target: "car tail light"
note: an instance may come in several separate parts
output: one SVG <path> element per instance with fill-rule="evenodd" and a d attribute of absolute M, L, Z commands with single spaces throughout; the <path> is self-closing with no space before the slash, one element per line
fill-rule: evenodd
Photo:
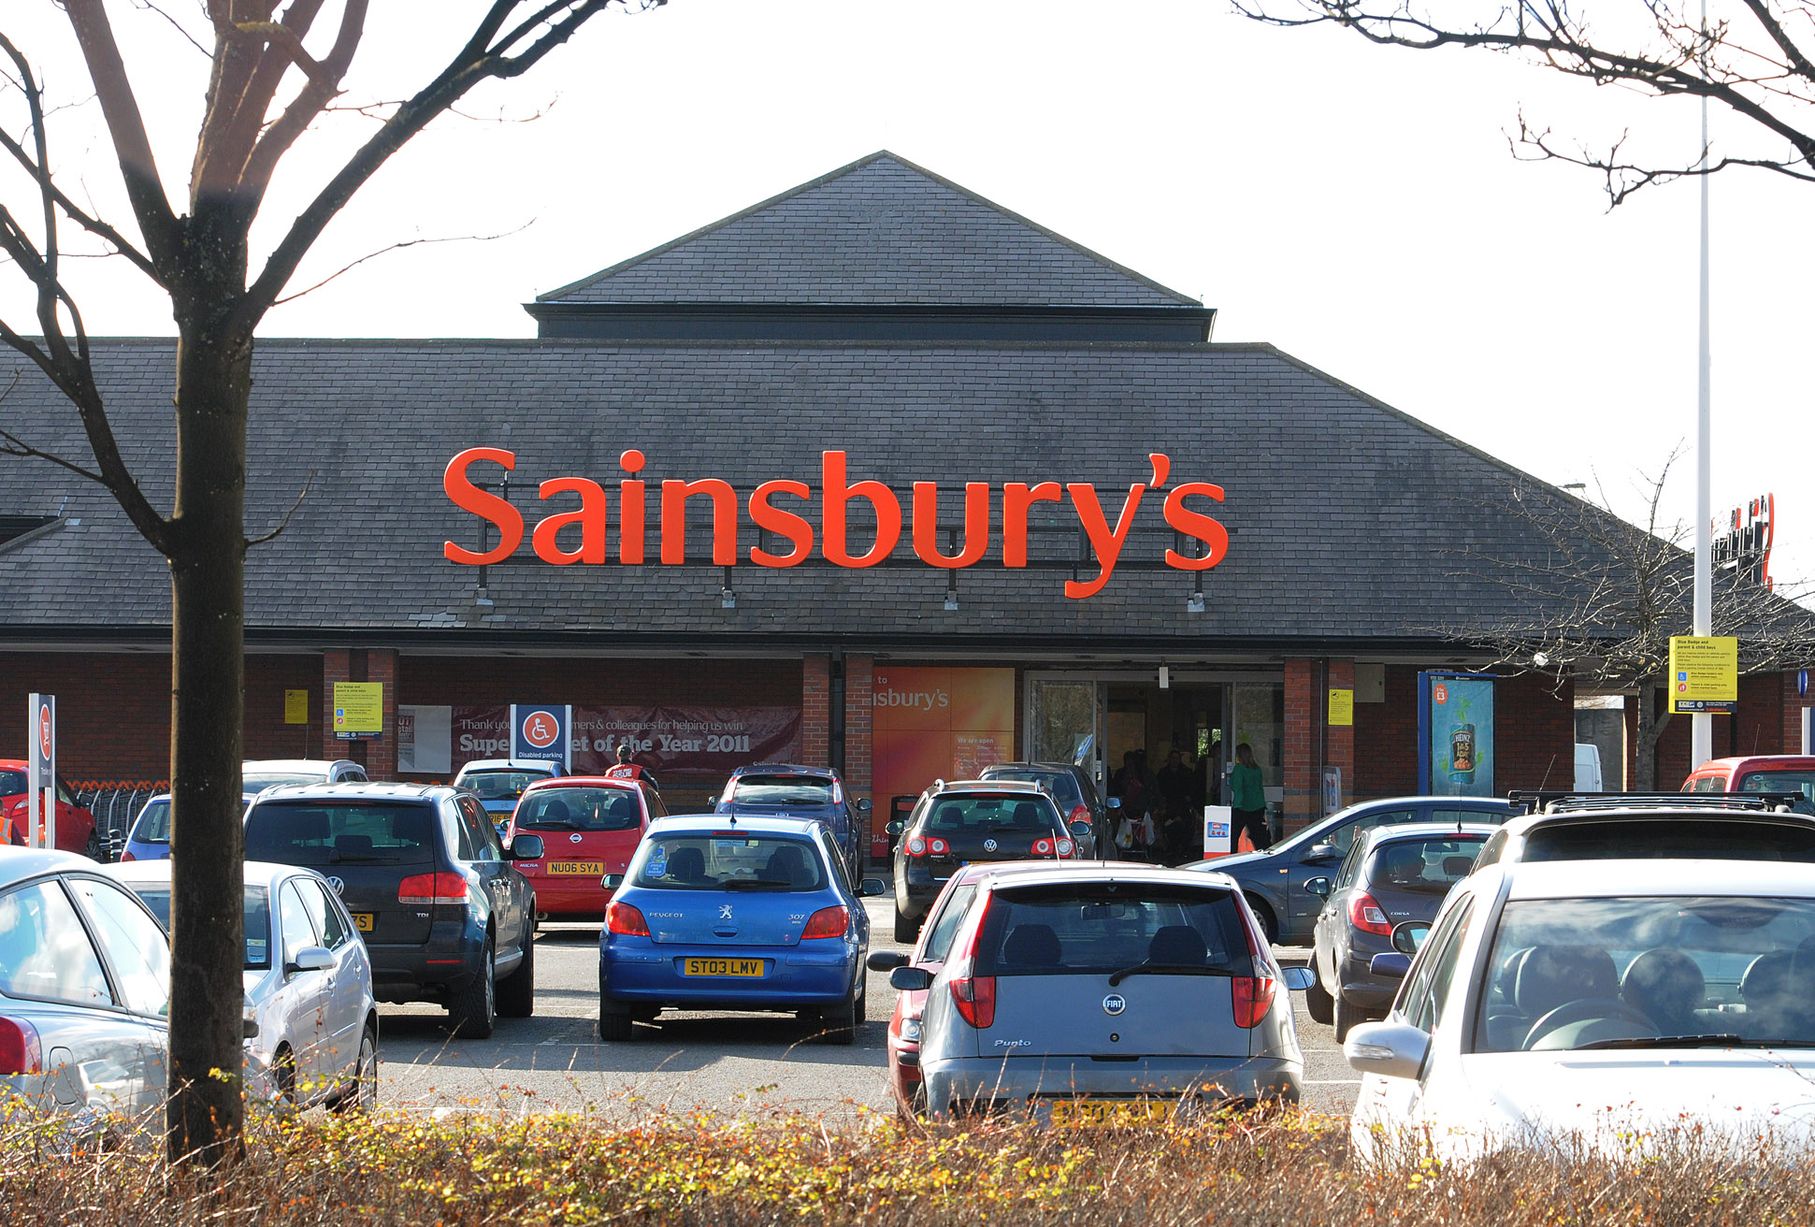
<path fill-rule="evenodd" d="M 137 859 L 132 851 L 127 850 L 122 853 L 120 860 L 123 862 L 133 861 Z"/>
<path fill-rule="evenodd" d="M 906 842 L 905 851 L 909 857 L 920 858 L 926 856 L 927 844 L 924 838 L 917 836 L 911 838 Z"/>
<path fill-rule="evenodd" d="M 609 933 L 627 936 L 651 937 L 650 931 L 645 918 L 639 909 L 632 905 L 614 900 L 608 904 L 606 912 L 606 928 Z"/>
<path fill-rule="evenodd" d="M 839 938 L 844 936 L 849 926 L 849 911 L 842 904 L 820 909 L 810 916 L 801 934 L 800 940 Z"/>
<path fill-rule="evenodd" d="M 1060 837 L 1055 844 L 1057 857 L 1064 858 L 1071 857 L 1075 850 L 1075 843 L 1069 838 Z"/>
<path fill-rule="evenodd" d="M 973 976 L 976 958 L 993 899 L 986 898 L 973 928 L 969 948 L 955 974 L 948 982 L 957 1010 L 966 1023 L 976 1029 L 986 1029 L 993 1025 L 996 1002 L 996 978 L 992 976 Z"/>
<path fill-rule="evenodd" d="M 1053 855 L 1054 849 L 1054 841 L 1048 837 L 1034 841 L 1031 847 L 1031 855 L 1039 857 L 1045 857 Z"/>
<path fill-rule="evenodd" d="M 0 1017 L 0 1076 L 42 1073 L 42 1054 L 38 1033 L 30 1023 L 23 1020 Z"/>
<path fill-rule="evenodd" d="M 1277 983 L 1268 975 L 1256 975 L 1232 978 L 1232 1003 L 1233 1019 L 1237 1026 L 1244 1029 L 1250 1029 L 1258 1025 L 1267 1015 L 1275 997 Z M 1254 926 L 1244 914 L 1244 927 L 1251 960 L 1251 970 L 1258 973 L 1270 967 L 1264 958 Z"/>
<path fill-rule="evenodd" d="M 1391 936 L 1393 927 L 1378 901 L 1367 892 L 1359 892 L 1351 898 L 1348 911 L 1349 924 L 1361 931 L 1381 936 Z"/>
<path fill-rule="evenodd" d="M 943 838 L 917 835 L 910 838 L 906 844 L 906 853 L 909 857 L 918 858 L 929 856 L 941 856 L 950 854 L 950 844 Z"/>
<path fill-rule="evenodd" d="M 1080 822 L 1091 826 L 1092 820 L 1092 814 L 1087 806 L 1080 804 L 1073 809 L 1067 819 L 1067 825 Z"/>
<path fill-rule="evenodd" d="M 468 888 L 466 878 L 459 873 L 437 872 L 407 876 L 398 885 L 398 902 L 404 904 L 466 904 Z"/>

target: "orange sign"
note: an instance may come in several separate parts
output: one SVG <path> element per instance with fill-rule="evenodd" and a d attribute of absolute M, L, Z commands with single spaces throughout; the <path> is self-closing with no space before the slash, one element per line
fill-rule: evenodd
<path fill-rule="evenodd" d="M 986 766 L 1014 759 L 1015 686 L 1013 669 L 887 666 L 877 669 L 873 680 L 872 762 L 874 795 L 873 832 L 879 850 L 886 849 L 886 836 L 880 834 L 889 816 L 890 804 L 895 796 L 917 796 L 935 780 L 972 778 Z"/>
<path fill-rule="evenodd" d="M 1202 571 L 1218 565 L 1228 553 L 1228 530 L 1203 508 L 1224 499 L 1224 488 L 1206 481 L 1169 485 L 1171 460 L 1165 453 L 1149 453 L 1149 480 L 1131 485 L 1112 521 L 1092 483 L 1006 482 L 998 492 L 987 482 L 965 483 L 962 532 L 942 550 L 936 482 L 914 481 L 907 510 L 891 487 L 872 479 L 850 481 L 847 452 L 826 450 L 822 453 L 817 524 L 804 513 L 812 509 L 816 491 L 800 480 L 776 479 L 758 484 L 744 501 L 727 481 L 715 478 L 661 480 L 657 507 L 660 566 L 685 564 L 688 500 L 705 499 L 711 507 L 711 565 L 727 567 L 740 564 L 738 539 L 743 517 L 787 549 L 749 548 L 746 561 L 766 568 L 791 568 L 810 560 L 816 548 L 827 563 L 855 570 L 876 566 L 892 556 L 905 534 L 917 559 L 931 567 L 957 570 L 981 563 L 989 550 L 992 525 L 999 525 L 1003 567 L 1027 567 L 1030 511 L 1039 503 L 1069 504 L 1099 570 L 1094 576 L 1065 581 L 1065 596 L 1079 600 L 1099 593 L 1114 574 L 1140 509 L 1157 498 L 1164 521 L 1179 539 L 1201 543 L 1201 556 L 1168 547 L 1163 561 L 1175 570 Z M 539 500 L 571 498 L 578 504 L 544 516 L 530 529 L 522 512 L 508 500 L 475 484 L 470 471 L 481 462 L 514 472 L 517 456 L 506 449 L 475 447 L 453 456 L 444 473 L 443 489 L 453 504 L 497 528 L 497 545 L 479 552 L 446 540 L 443 556 L 460 565 L 500 564 L 521 548 L 527 531 L 534 554 L 549 565 L 604 565 L 613 558 L 609 515 L 613 499 L 603 484 L 583 477 L 556 477 L 538 484 Z M 650 509 L 645 453 L 631 448 L 620 456 L 615 562 L 644 566 Z M 848 518 L 854 504 L 863 504 L 874 524 L 868 540 L 854 544 Z M 577 543 L 562 544 L 561 533 L 577 530 Z"/>

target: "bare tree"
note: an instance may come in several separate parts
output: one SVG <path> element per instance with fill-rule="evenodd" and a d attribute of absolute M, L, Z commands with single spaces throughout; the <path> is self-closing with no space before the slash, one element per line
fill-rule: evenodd
<path fill-rule="evenodd" d="M 1238 12 L 1263 23 L 1288 27 L 1331 24 L 1349 28 L 1373 43 L 1427 50 L 1458 47 L 1499 51 L 1598 85 L 1623 85 L 1659 97 L 1704 97 L 1743 121 L 1735 151 L 1699 164 L 1702 152 L 1680 162 L 1632 155 L 1625 135 L 1601 148 L 1565 147 L 1551 131 L 1520 118 L 1515 147 L 1528 157 L 1553 158 L 1601 172 L 1613 206 L 1648 184 L 1740 166 L 1761 168 L 1797 179 L 1815 181 L 1815 6 L 1807 0 L 1741 0 L 1726 7 L 1731 15 L 1706 15 L 1700 0 L 1640 0 L 1633 5 L 1570 3 L 1566 0 L 1513 0 L 1512 4 L 1471 0 L 1237 0 Z"/>
<path fill-rule="evenodd" d="M 13 429 L 0 434 L 4 451 L 51 462 L 105 486 L 144 538 L 168 560 L 172 589 L 172 787 L 178 849 L 173 865 L 169 1152 L 175 1159 L 213 1163 L 240 1155 L 244 1110 L 241 1083 L 217 1072 L 241 1068 L 243 634 L 247 429 L 255 330 L 329 223 L 395 152 L 482 82 L 522 76 L 603 11 L 657 7 L 665 0 L 496 0 L 480 5 L 470 36 L 439 72 L 400 102 L 367 110 L 376 128 L 283 226 L 269 252 L 255 252 L 251 232 L 279 165 L 337 98 L 366 31 L 367 0 L 203 0 L 208 29 L 193 40 L 206 51 L 205 112 L 193 140 L 187 201 L 173 205 L 104 0 L 58 0 L 72 28 L 122 177 L 130 216 L 111 221 L 100 216 L 53 162 L 47 98 L 31 57 L 0 29 L 0 56 L 17 107 L 0 120 L 0 152 L 32 187 L 23 200 L 0 200 L 0 256 L 35 291 L 35 319 L 0 321 L 0 340 L 30 360 L 71 402 L 84 429 L 92 458 L 48 455 Z M 65 279 L 66 237 L 83 236 L 129 262 L 169 296 L 177 329 L 173 380 L 175 505 L 163 510 L 146 497 L 116 442 L 84 317 Z M 180 22 L 153 2 L 139 0 L 139 19 Z"/>
<path fill-rule="evenodd" d="M 1693 556 L 1681 547 L 1692 531 L 1688 525 L 1664 522 L 1660 513 L 1674 454 L 1658 474 L 1641 479 L 1646 518 L 1640 527 L 1615 516 L 1602 489 L 1596 501 L 1575 498 L 1538 483 L 1517 484 L 1486 496 L 1499 516 L 1524 528 L 1538 548 L 1519 554 L 1460 548 L 1457 579 L 1477 580 L 1484 575 L 1504 591 L 1506 614 L 1484 626 L 1435 627 L 1436 633 L 1494 655 L 1496 668 L 1549 675 L 1560 684 L 1571 677 L 1579 688 L 1637 695 L 1634 789 L 1656 788 L 1656 747 L 1671 718 L 1667 701 L 1669 638 L 1690 633 L 1693 589 Z M 1808 664 L 1815 655 L 1815 616 L 1782 588 L 1768 588 L 1736 570 L 1715 576 L 1713 633 L 1740 637 L 1742 673 L 1765 672 Z"/>

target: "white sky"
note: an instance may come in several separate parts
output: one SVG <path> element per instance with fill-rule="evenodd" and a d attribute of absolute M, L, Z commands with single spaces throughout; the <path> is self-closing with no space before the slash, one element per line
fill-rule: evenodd
<path fill-rule="evenodd" d="M 1691 182 L 1647 190 L 1611 214 L 1592 172 L 1514 160 L 1506 142 L 1522 107 L 1537 123 L 1589 140 L 1621 132 L 1686 160 L 1697 150 L 1696 107 L 1573 82 L 1490 54 L 1379 49 L 1344 31 L 1265 28 L 1201 0 L 1115 4 L 1025 0 L 908 5 L 867 0 L 677 0 L 653 14 L 598 19 L 532 75 L 473 96 L 466 119 L 447 117 L 390 164 L 327 233 L 299 284 L 397 239 L 512 233 L 492 241 L 423 245 L 369 262 L 267 319 L 265 336 L 533 336 L 521 302 L 885 146 L 1219 310 L 1216 340 L 1265 340 L 1446 431 L 1556 483 L 1602 480 L 1618 508 L 1634 514 L 1635 479 L 1692 438 L 1695 401 L 1696 189 Z M 1815 188 L 1754 171 L 1714 179 L 1715 511 L 1772 490 L 1782 528 L 1774 569 L 1782 578 L 1815 577 L 1815 497 L 1803 479 L 1815 442 L 1805 365 L 1815 242 L 1807 225 Z M 205 79 L 203 58 L 135 4 L 113 3 L 174 198 L 181 198 Z M 356 97 L 398 97 L 426 80 L 481 6 L 469 0 L 379 0 L 353 80 Z M 91 261 L 77 279 L 90 330 L 99 335 L 169 335 L 168 305 L 121 261 Z M 56 97 L 77 102 L 87 94 L 62 15 L 48 0 L 7 0 L 0 27 L 40 63 Z M 121 195 L 90 101 L 55 116 L 53 160 L 105 209 Z M 367 121 L 343 115 L 296 149 L 267 214 L 281 217 L 333 168 Z M 1686 455 L 1672 480 L 1672 516 L 1693 514 L 1692 467 Z M 29 319 L 16 279 L 0 274 L 0 313 Z M 1745 132 L 1717 115 L 1715 148 L 1737 148 Z M 18 182 L 0 178 L 0 200 L 22 204 Z M 199 0 L 166 0 L 186 20 Z"/>

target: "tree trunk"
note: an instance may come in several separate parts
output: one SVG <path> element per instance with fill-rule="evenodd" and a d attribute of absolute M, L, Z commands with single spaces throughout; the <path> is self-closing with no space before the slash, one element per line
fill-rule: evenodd
<path fill-rule="evenodd" d="M 185 327 L 177 356 L 177 488 L 170 564 L 172 580 L 172 983 L 168 1119 L 170 1156 L 210 1164 L 236 1159 L 243 1151 L 243 834 L 240 786 L 243 735 L 244 511 L 246 429 L 250 387 L 250 344 L 229 344 L 205 335 L 195 340 Z"/>
<path fill-rule="evenodd" d="M 1632 791 L 1647 792 L 1657 790 L 1657 746 L 1670 718 L 1667 708 L 1660 713 L 1661 688 L 1654 680 L 1644 679 L 1639 683 L 1636 704 L 1634 771 L 1631 787 Z"/>

